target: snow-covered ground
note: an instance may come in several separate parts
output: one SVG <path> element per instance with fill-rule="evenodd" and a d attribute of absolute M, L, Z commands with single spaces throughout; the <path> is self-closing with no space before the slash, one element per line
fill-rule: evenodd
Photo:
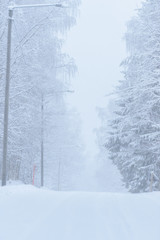
<path fill-rule="evenodd" d="M 160 240 L 160 193 L 135 194 L 123 193 L 93 193 L 71 192 L 55 192 L 43 189 L 39 189 L 29 186 L 20 185 L 18 186 L 9 186 L 0 188 L 0 240 L 152 240 Z"/>

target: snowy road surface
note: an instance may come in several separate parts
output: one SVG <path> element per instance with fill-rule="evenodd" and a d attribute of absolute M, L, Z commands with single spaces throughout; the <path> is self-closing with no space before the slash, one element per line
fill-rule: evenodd
<path fill-rule="evenodd" d="M 0 188 L 0 240 L 152 240 L 160 240 L 160 193 L 136 194 L 133 195 L 128 193 L 121 194 L 119 193 L 97 193 L 55 192 L 47 190 L 43 190 L 37 189 L 31 186 L 20 186 L 9 186 Z"/>

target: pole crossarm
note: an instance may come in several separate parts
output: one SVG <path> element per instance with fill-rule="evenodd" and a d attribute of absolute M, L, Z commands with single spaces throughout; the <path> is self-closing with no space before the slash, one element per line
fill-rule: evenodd
<path fill-rule="evenodd" d="M 8 7 L 10 10 L 21 8 L 30 8 L 45 7 L 51 7 L 51 6 L 60 8 L 64 8 L 66 7 L 61 4 L 57 3 L 58 4 L 54 3 L 56 4 L 40 4 L 26 5 L 12 5 Z"/>

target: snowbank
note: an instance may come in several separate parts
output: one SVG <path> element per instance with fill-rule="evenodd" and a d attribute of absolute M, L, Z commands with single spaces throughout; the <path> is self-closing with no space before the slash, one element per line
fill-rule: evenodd
<path fill-rule="evenodd" d="M 37 189 L 31 186 L 20 186 L 9 186 L 0 188 L 0 240 L 151 240 L 149 239 L 160 240 L 160 225 L 159 221 L 160 217 L 160 193 L 136 194 L 103 193 L 59 192 L 55 192 L 47 190 Z"/>

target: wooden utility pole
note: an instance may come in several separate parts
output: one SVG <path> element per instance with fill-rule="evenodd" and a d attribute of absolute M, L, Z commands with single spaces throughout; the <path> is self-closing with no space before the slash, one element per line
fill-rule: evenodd
<path fill-rule="evenodd" d="M 43 93 L 42 93 L 41 112 L 41 187 L 45 186 L 44 185 L 44 100 Z"/>
<path fill-rule="evenodd" d="M 3 142 L 3 152 L 2 171 L 2 186 L 4 186 L 6 185 L 7 175 L 7 158 L 8 140 L 8 125 L 9 107 L 9 98 L 10 82 L 10 78 L 11 60 L 11 40 L 12 24 L 13 18 L 12 20 L 13 14 L 13 9 L 11 8 L 9 8 L 8 24 L 8 28 L 7 47 L 7 54 L 6 73 L 5 94 L 4 113 L 4 123 Z"/>

